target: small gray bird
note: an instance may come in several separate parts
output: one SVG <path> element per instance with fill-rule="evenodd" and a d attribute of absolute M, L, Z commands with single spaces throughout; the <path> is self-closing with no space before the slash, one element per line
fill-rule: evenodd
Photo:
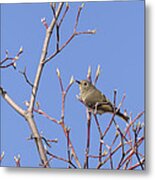
<path fill-rule="evenodd" d="M 100 115 L 104 113 L 114 113 L 114 106 L 110 101 L 110 100 L 106 98 L 106 96 L 99 91 L 93 84 L 86 80 L 79 81 L 77 80 L 75 81 L 78 83 L 80 91 L 80 98 L 87 107 L 93 109 L 95 113 L 100 114 Z M 117 111 L 116 115 L 117 115 L 127 122 L 128 122 L 129 118 L 127 115 L 125 115 L 115 108 L 115 111 Z"/>

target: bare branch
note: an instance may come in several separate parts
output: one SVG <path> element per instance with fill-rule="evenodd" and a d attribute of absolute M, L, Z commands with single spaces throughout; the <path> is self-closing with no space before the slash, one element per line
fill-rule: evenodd
<path fill-rule="evenodd" d="M 144 111 L 143 111 L 139 113 L 128 125 L 125 132 L 125 136 L 126 136 L 130 128 L 136 121 L 138 119 L 144 114 Z"/>
<path fill-rule="evenodd" d="M 99 162 L 98 167 L 97 165 L 97 169 L 100 169 L 110 158 L 110 156 L 113 156 L 122 146 L 121 142 L 120 144 L 118 144 L 116 148 L 112 151 L 111 152 L 109 156 L 102 162 Z M 126 143 L 128 142 L 124 143 L 126 145 L 129 143 Z"/>
<path fill-rule="evenodd" d="M 59 124 L 59 121 L 56 119 L 48 115 L 47 113 L 40 109 L 35 109 L 34 107 L 34 111 L 37 113 L 42 115 L 46 118 L 57 124 Z"/>
<path fill-rule="evenodd" d="M 100 140 L 102 136 L 102 134 L 101 128 L 98 121 L 97 116 L 98 115 L 94 114 L 94 118 L 98 129 L 100 136 Z"/>
<path fill-rule="evenodd" d="M 118 164 L 118 170 L 120 168 L 122 161 L 123 161 L 126 154 L 124 148 L 124 138 L 120 132 L 121 142 L 122 147 L 121 145 L 122 149 L 122 153 L 120 161 Z"/>
<path fill-rule="evenodd" d="M 64 92 L 64 89 L 61 77 L 60 72 L 61 71 L 57 68 L 56 70 L 59 82 L 61 90 L 61 92 Z"/>
<path fill-rule="evenodd" d="M 94 83 L 95 86 L 97 82 L 100 74 L 101 69 L 100 71 L 100 65 L 98 65 L 96 72 Z"/>
<path fill-rule="evenodd" d="M 128 170 L 132 170 L 144 164 L 145 160 L 144 158 L 139 162 L 141 163 L 137 163 L 132 166 L 128 168 Z"/>
<path fill-rule="evenodd" d="M 59 26 L 57 21 L 58 19 L 57 20 L 56 16 L 55 5 L 54 7 L 53 3 L 51 3 L 51 7 L 53 14 L 54 17 L 56 22 L 56 35 L 57 39 L 56 44 L 56 50 L 59 51 L 59 45 L 60 39 Z"/>
<path fill-rule="evenodd" d="M 89 158 L 90 144 L 90 135 L 91 121 L 91 114 L 88 109 L 87 107 L 87 141 L 85 153 L 85 157 L 84 168 L 89 168 L 89 161 L 88 163 Z"/>
<path fill-rule="evenodd" d="M 66 139 L 67 137 L 67 151 L 68 157 L 68 161 L 71 162 L 71 158 L 70 147 L 69 139 L 70 139 L 69 135 L 70 133 L 70 129 L 67 128 L 66 132 L 68 133 L 66 133 L 67 135 Z"/>
<path fill-rule="evenodd" d="M 70 164 L 71 165 L 73 166 L 71 167 L 78 168 L 70 161 L 69 161 L 66 159 L 62 157 L 55 155 L 48 151 L 46 151 L 47 154 L 53 158 L 63 161 Z"/>
<path fill-rule="evenodd" d="M 70 4 L 66 3 L 66 8 L 62 17 L 60 20 L 59 25 L 58 23 L 59 27 L 60 27 L 69 9 L 69 5 Z"/>
<path fill-rule="evenodd" d="M 76 33 L 78 24 L 79 23 L 79 19 L 81 12 L 82 8 L 84 7 L 84 3 L 82 3 L 82 5 L 78 8 L 78 12 L 76 18 L 76 20 L 74 28 L 74 33 Z"/>
<path fill-rule="evenodd" d="M 37 95 L 37 91 L 38 89 L 41 76 L 44 65 L 44 62 L 46 58 L 48 48 L 52 32 L 55 26 L 56 22 L 56 20 L 59 16 L 62 9 L 64 3 L 60 3 L 56 12 L 56 18 L 53 19 L 48 29 L 47 29 L 45 38 L 42 50 L 42 52 L 39 65 L 38 66 L 38 67 L 35 79 L 32 90 L 32 92 L 30 100 L 30 105 L 28 109 L 29 112 L 32 112 L 33 110 L 34 105 L 36 96 Z"/>
<path fill-rule="evenodd" d="M 101 158 L 97 155 L 87 155 L 91 158 Z M 102 157 L 103 157 L 107 156 L 108 152 L 106 151 L 105 150 L 101 156 Z"/>
<path fill-rule="evenodd" d="M 60 39 L 59 30 L 60 26 L 62 22 L 63 21 L 66 14 L 68 10 L 69 6 L 65 8 L 67 9 L 66 10 L 61 20 L 60 19 L 60 23 L 57 23 L 57 21 L 56 22 L 56 26 L 57 42 L 57 47 L 54 53 L 48 57 L 44 60 L 44 64 L 48 62 L 52 59 L 66 47 L 71 41 L 74 37 L 82 34 L 95 34 L 96 32 L 96 30 L 91 30 L 78 32 L 76 31 L 77 29 L 78 24 L 81 11 L 83 7 L 83 4 L 79 7 L 78 12 L 76 18 L 76 19 L 73 32 L 72 34 L 65 43 L 60 46 L 62 47 L 59 47 L 59 37 Z M 55 11 L 52 5 L 52 9 L 53 13 L 56 14 L 54 11 Z M 56 16 L 54 15 L 56 20 Z"/>
<path fill-rule="evenodd" d="M 117 169 L 120 169 L 122 165 L 123 166 L 128 160 L 130 160 L 135 153 L 135 150 L 131 148 L 128 151 L 126 151 L 125 156 L 127 156 L 127 157 L 121 162 L 121 164 L 119 163 Z M 144 137 L 142 137 L 137 141 L 137 146 L 140 146 L 144 139 Z M 130 153 L 130 154 L 129 153 Z M 129 155 L 128 154 L 129 154 Z M 128 156 L 127 156 L 128 155 Z"/>
<path fill-rule="evenodd" d="M 6 57 L 2 60 L 0 62 L 0 68 L 7 68 L 11 66 L 15 69 L 16 69 L 16 62 L 19 58 L 19 56 L 23 53 L 23 49 L 21 46 L 20 48 L 16 55 L 14 56 L 16 57 L 9 57 L 9 54 L 7 50 L 6 53 Z M 8 64 L 4 64 L 7 62 L 9 61 L 9 63 Z"/>
<path fill-rule="evenodd" d="M 15 100 L 12 100 L 12 99 L 5 90 L 1 87 L 0 88 L 0 94 L 9 105 L 17 112 L 22 116 L 25 117 L 25 111 L 19 106 L 13 101 Z"/>
<path fill-rule="evenodd" d="M 134 150 L 136 151 L 134 151 L 138 161 L 140 165 L 142 170 L 144 170 L 143 163 L 142 165 L 141 160 L 139 156 L 138 149 L 138 142 L 137 144 L 138 140 L 138 135 L 141 129 L 140 124 L 138 127 L 137 125 L 134 131 L 134 137 L 135 135 L 134 140 Z"/>

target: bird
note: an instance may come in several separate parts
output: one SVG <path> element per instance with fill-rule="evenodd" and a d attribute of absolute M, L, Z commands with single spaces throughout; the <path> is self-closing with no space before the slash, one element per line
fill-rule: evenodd
<path fill-rule="evenodd" d="M 80 80 L 75 80 L 76 83 L 78 83 L 80 92 L 79 97 L 86 106 L 90 109 L 94 110 L 93 112 L 96 114 L 103 115 L 101 114 L 108 113 L 117 113 L 115 114 L 124 120 L 124 121 L 128 122 L 129 118 L 128 116 L 120 112 L 120 111 L 121 110 L 114 106 L 114 105 L 103 93 L 94 86 L 91 82 L 87 80 L 83 80 L 79 81 Z"/>

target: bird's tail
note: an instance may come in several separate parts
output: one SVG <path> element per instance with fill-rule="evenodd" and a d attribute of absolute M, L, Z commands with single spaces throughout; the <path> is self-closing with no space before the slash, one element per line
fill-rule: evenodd
<path fill-rule="evenodd" d="M 128 116 L 124 114 L 119 111 L 117 113 L 118 116 L 127 122 L 129 121 L 129 117 Z"/>

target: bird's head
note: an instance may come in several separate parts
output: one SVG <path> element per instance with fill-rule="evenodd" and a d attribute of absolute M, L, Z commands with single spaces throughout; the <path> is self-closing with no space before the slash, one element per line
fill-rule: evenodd
<path fill-rule="evenodd" d="M 76 83 L 78 83 L 80 91 L 80 93 L 86 93 L 94 88 L 95 87 L 91 84 L 92 83 L 87 80 L 80 80 L 82 81 L 75 80 Z"/>

